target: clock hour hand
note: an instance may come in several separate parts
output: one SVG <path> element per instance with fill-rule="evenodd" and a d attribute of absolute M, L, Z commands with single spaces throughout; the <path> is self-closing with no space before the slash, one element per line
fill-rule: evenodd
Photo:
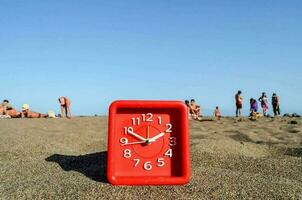
<path fill-rule="evenodd" d="M 166 134 L 163 132 L 149 139 L 149 142 L 154 142 L 158 139 L 164 136 Z"/>
<path fill-rule="evenodd" d="M 128 130 L 128 134 L 130 134 L 141 140 L 145 142 L 147 141 L 147 139 L 137 134 L 132 131 Z"/>

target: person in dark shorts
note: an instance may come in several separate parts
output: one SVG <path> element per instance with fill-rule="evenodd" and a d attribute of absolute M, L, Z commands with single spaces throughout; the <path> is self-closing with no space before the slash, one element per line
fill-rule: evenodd
<path fill-rule="evenodd" d="M 23 104 L 22 106 L 22 110 L 21 117 L 24 118 L 47 118 L 47 115 L 41 113 L 35 112 L 30 110 L 30 108 L 28 104 Z"/>
<path fill-rule="evenodd" d="M 272 98 L 272 105 L 274 113 L 274 116 L 279 116 L 280 114 L 279 98 L 276 93 L 273 93 Z"/>
<path fill-rule="evenodd" d="M 67 118 L 71 118 L 71 114 L 70 109 L 71 102 L 69 98 L 67 97 L 59 97 L 58 100 L 60 104 L 61 112 L 61 114 L 62 118 L 67 117 Z"/>
<path fill-rule="evenodd" d="M 236 117 L 237 117 L 241 116 L 242 110 L 242 103 L 243 99 L 241 95 L 243 93 L 239 90 L 235 96 L 236 106 Z"/>

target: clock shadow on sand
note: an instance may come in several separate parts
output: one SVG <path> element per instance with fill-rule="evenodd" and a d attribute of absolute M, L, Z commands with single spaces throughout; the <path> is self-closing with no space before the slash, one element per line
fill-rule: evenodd
<path fill-rule="evenodd" d="M 89 154 L 76 156 L 68 155 L 64 155 L 56 154 L 52 155 L 45 159 L 48 162 L 54 162 L 60 165 L 61 168 L 65 171 L 75 171 L 80 173 L 84 175 L 90 179 L 99 182 L 108 183 L 106 176 L 106 174 L 107 150 L 102 152 Z"/>

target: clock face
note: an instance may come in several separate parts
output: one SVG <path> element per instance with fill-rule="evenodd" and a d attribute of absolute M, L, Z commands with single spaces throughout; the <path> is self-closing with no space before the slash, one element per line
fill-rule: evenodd
<path fill-rule="evenodd" d="M 160 102 L 140 101 L 119 101 L 110 113 L 109 133 L 108 162 L 109 181 L 113 183 L 122 184 L 180 184 L 179 181 L 184 179 L 184 175 L 188 179 L 188 166 L 189 161 L 188 148 L 188 139 L 186 110 L 183 110 L 183 104 L 178 102 Z M 171 106 L 166 108 L 166 104 Z"/>

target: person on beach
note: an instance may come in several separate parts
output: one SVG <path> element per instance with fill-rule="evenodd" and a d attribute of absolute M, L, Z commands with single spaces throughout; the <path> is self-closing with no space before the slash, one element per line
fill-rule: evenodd
<path fill-rule="evenodd" d="M 59 97 L 58 100 L 60 104 L 61 112 L 61 117 L 63 118 L 68 117 L 66 118 L 71 118 L 71 114 L 70 109 L 71 102 L 69 98 L 67 97 Z"/>
<path fill-rule="evenodd" d="M 219 121 L 221 117 L 221 113 L 220 110 L 218 106 L 217 105 L 214 111 L 214 117 L 216 117 Z"/>
<path fill-rule="evenodd" d="M 10 118 L 17 118 L 21 117 L 21 113 L 19 112 L 15 109 L 13 107 L 9 102 L 9 101 L 5 99 L 0 105 L 0 115 L 6 116 Z"/>
<path fill-rule="evenodd" d="M 191 106 L 194 111 L 199 118 L 201 111 L 201 107 L 196 103 L 195 99 L 191 99 Z"/>
<path fill-rule="evenodd" d="M 6 108 L 4 112 L 4 115 L 7 115 L 11 117 L 12 118 L 20 118 L 21 116 L 21 112 L 19 112 L 15 109 L 14 109 L 12 105 L 8 103 L 6 106 Z"/>
<path fill-rule="evenodd" d="M 235 96 L 236 106 L 236 117 L 242 116 L 241 115 L 242 111 L 243 99 L 241 95 L 243 93 L 239 90 Z"/>
<path fill-rule="evenodd" d="M 0 105 L 0 115 L 4 115 L 6 109 L 6 105 L 9 104 L 9 101 L 6 99 L 4 100 L 3 101 Z"/>
<path fill-rule="evenodd" d="M 47 115 L 32 111 L 29 109 L 29 105 L 27 104 L 23 104 L 22 109 L 22 118 L 46 118 L 47 116 Z"/>
<path fill-rule="evenodd" d="M 263 92 L 261 97 L 258 99 L 261 103 L 261 105 L 263 112 L 263 116 L 267 116 L 267 113 L 269 108 L 268 103 L 268 99 L 265 92 Z"/>
<path fill-rule="evenodd" d="M 195 111 L 191 105 L 189 100 L 185 100 L 185 103 L 188 109 L 189 120 L 190 119 L 192 119 L 190 118 L 197 120 L 199 119 L 198 114 L 197 116 L 196 109 Z"/>
<path fill-rule="evenodd" d="M 274 113 L 274 116 L 279 116 L 280 114 L 280 113 L 279 98 L 276 93 L 273 93 L 272 98 L 272 105 Z"/>
<path fill-rule="evenodd" d="M 250 116 L 254 116 L 257 115 L 258 109 L 258 104 L 256 100 L 252 98 L 250 100 Z"/>

